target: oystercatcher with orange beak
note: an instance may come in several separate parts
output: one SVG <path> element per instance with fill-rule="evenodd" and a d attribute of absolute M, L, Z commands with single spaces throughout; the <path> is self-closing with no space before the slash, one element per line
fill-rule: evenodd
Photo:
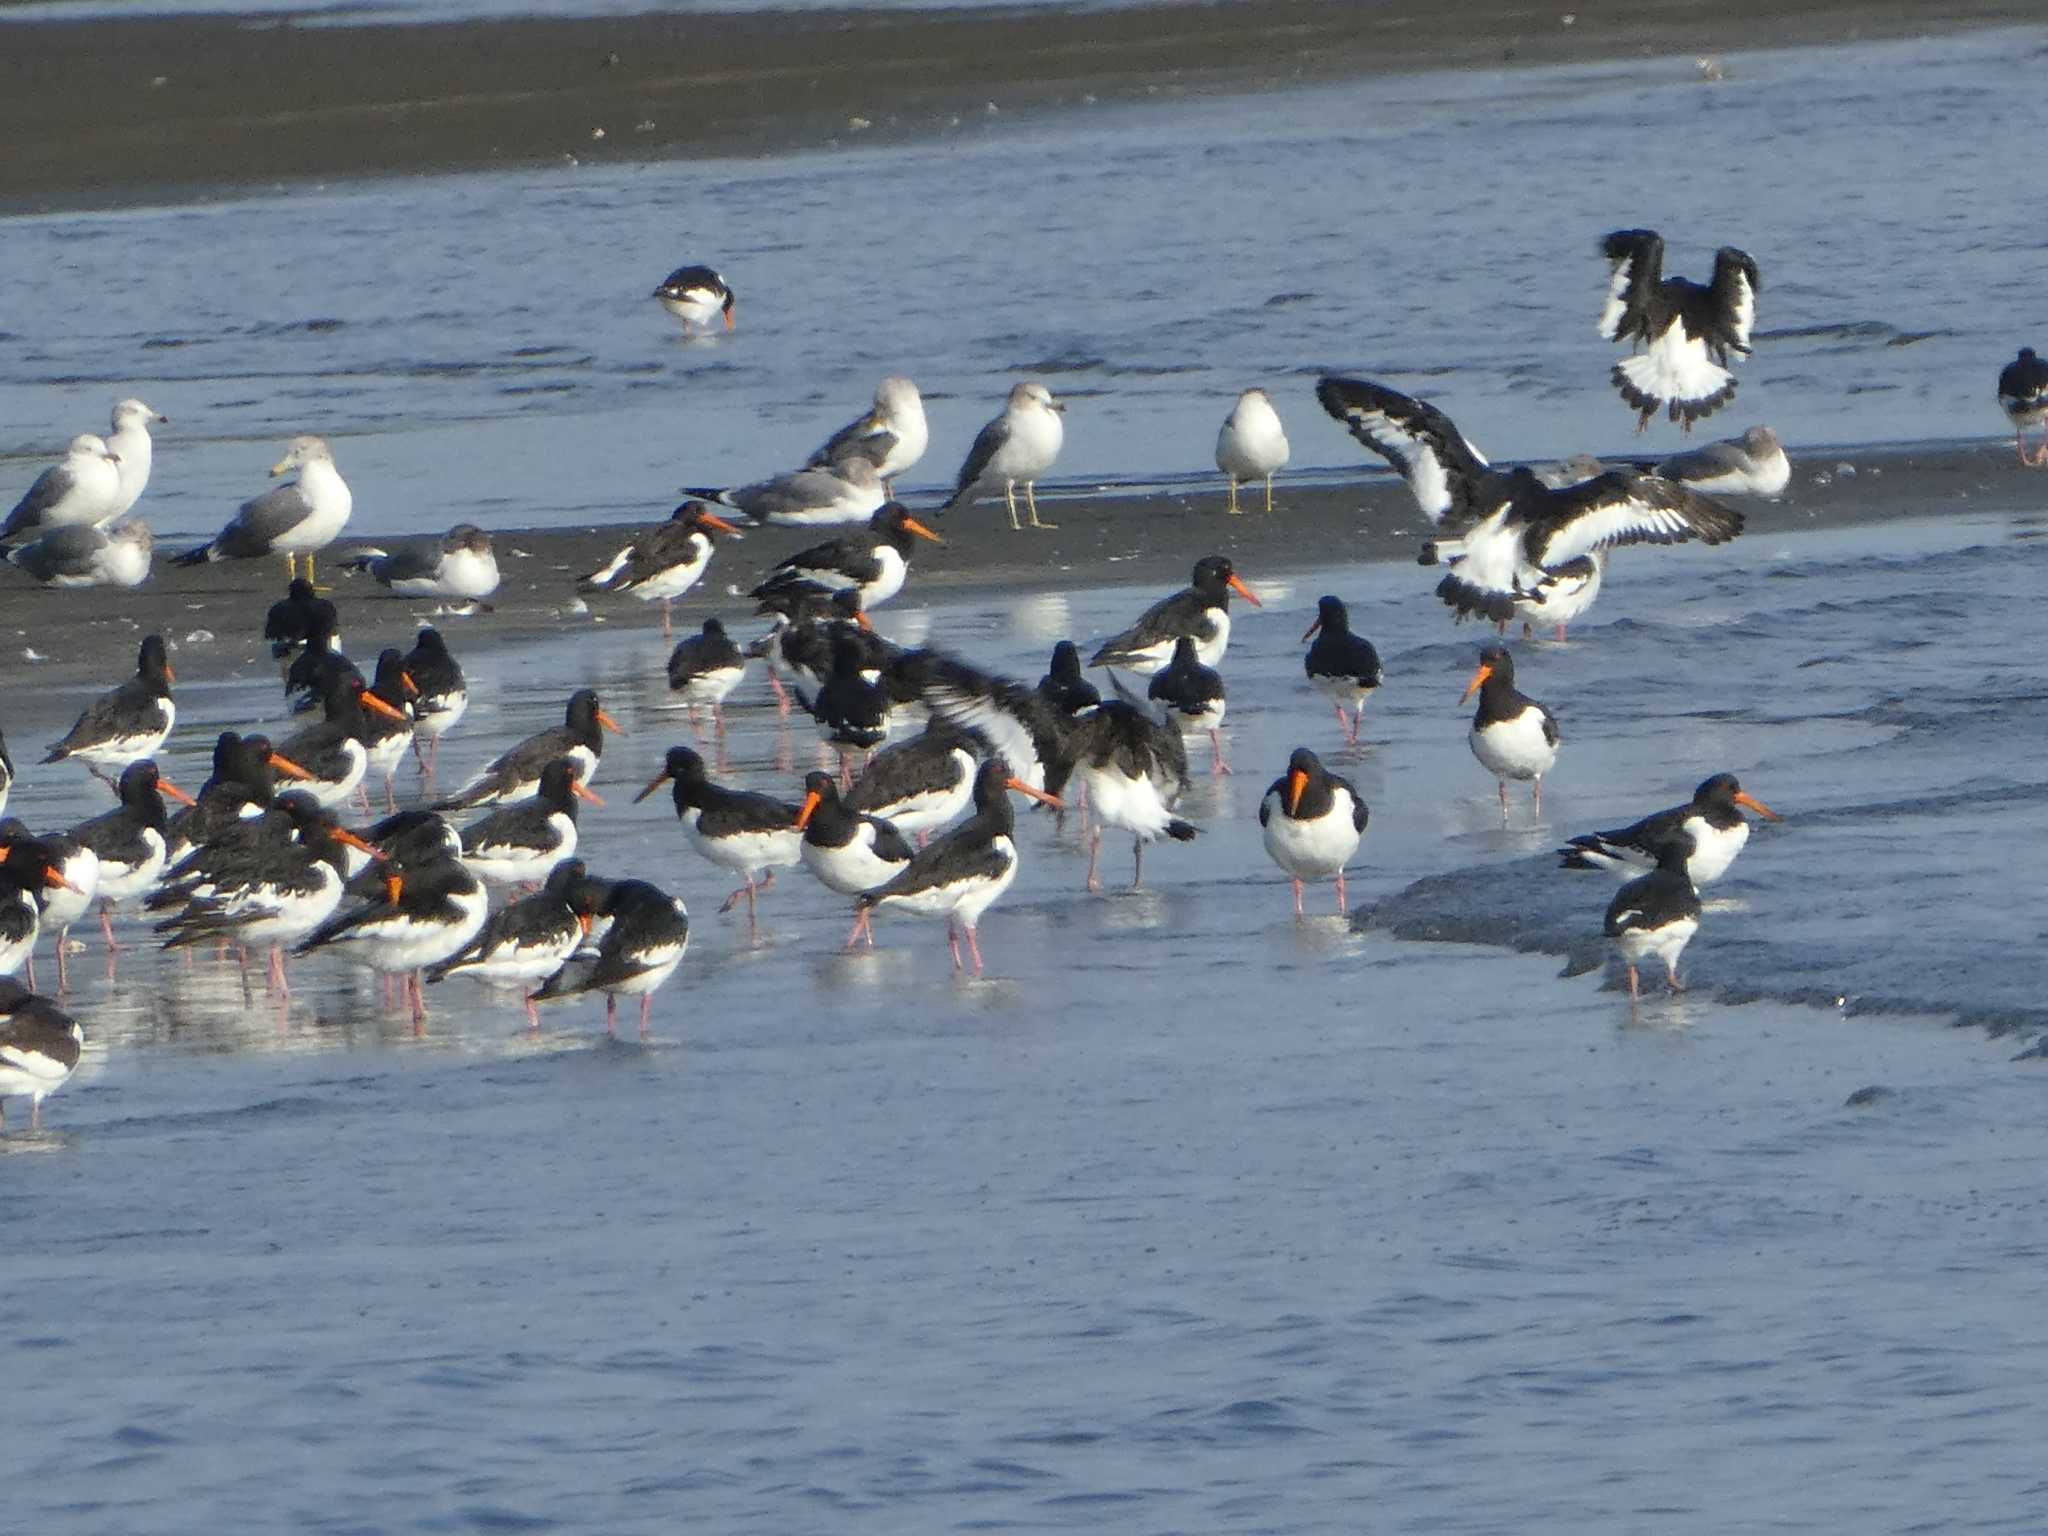
<path fill-rule="evenodd" d="M 1345 867 L 1358 850 L 1368 822 L 1368 809 L 1361 795 L 1347 778 L 1330 773 L 1313 751 L 1303 746 L 1290 755 L 1287 772 L 1273 782 L 1262 799 L 1258 813 L 1265 851 L 1291 878 L 1296 918 L 1303 917 L 1304 882 L 1334 877 L 1338 914 L 1349 911 Z"/>
<path fill-rule="evenodd" d="M 1100 646 L 1091 658 L 1089 665 L 1119 668 L 1149 677 L 1169 665 L 1178 639 L 1184 635 L 1194 638 L 1198 660 L 1205 666 L 1218 667 L 1228 645 L 1231 628 L 1229 602 L 1232 592 L 1256 606 L 1263 606 L 1254 591 L 1238 576 L 1229 558 L 1212 554 L 1195 563 L 1189 586 L 1153 605 L 1128 629 Z"/>

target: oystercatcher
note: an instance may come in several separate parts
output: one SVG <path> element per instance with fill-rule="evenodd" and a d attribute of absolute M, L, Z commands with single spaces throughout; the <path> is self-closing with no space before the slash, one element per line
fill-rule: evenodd
<path fill-rule="evenodd" d="M 1231 774 L 1219 735 L 1226 710 L 1226 689 L 1220 673 L 1198 661 L 1194 637 L 1182 634 L 1176 642 L 1170 663 L 1151 677 L 1146 698 L 1160 709 L 1163 722 L 1186 733 L 1206 733 L 1212 746 L 1212 775 Z"/>
<path fill-rule="evenodd" d="M 82 1056 L 83 1027 L 49 1000 L 32 993 L 10 978 L 0 976 L 0 1098 L 28 1096 L 31 1100 L 30 1131 L 40 1130 L 40 1102 L 68 1082 Z M 4 1105 L 0 1105 L 0 1124 L 4 1124 Z"/>
<path fill-rule="evenodd" d="M 293 955 L 302 956 L 331 948 L 385 975 L 403 975 L 405 993 L 416 1030 L 426 1016 L 419 969 L 447 959 L 462 950 L 484 926 L 488 904 L 483 884 L 458 859 L 438 858 L 422 864 L 399 867 L 395 860 L 384 867 L 382 898 L 330 917 L 294 948 Z"/>
<path fill-rule="evenodd" d="M 603 749 L 603 732 L 626 733 L 601 706 L 596 691 L 586 688 L 575 691 L 567 702 L 564 724 L 535 733 L 492 760 L 452 796 L 436 805 L 435 810 L 461 810 L 494 803 L 509 804 L 534 797 L 544 768 L 558 758 L 571 758 L 579 764 L 578 780 L 587 787 L 593 780 Z"/>
<path fill-rule="evenodd" d="M 146 759 L 127 765 L 118 782 L 119 806 L 70 829 L 69 835 L 94 853 L 99 863 L 96 890 L 103 936 L 108 951 L 118 951 L 111 920 L 112 907 L 127 897 L 147 893 L 164 870 L 167 850 L 165 796 L 188 806 L 194 803 L 192 797 L 161 776 L 155 762 Z"/>
<path fill-rule="evenodd" d="M 748 657 L 729 636 L 720 618 L 705 618 L 699 635 L 686 638 L 676 644 L 667 662 L 668 687 L 681 698 L 693 731 L 697 729 L 697 711 L 701 705 L 710 707 L 715 734 L 724 735 L 723 702 L 743 678 Z"/>
<path fill-rule="evenodd" d="M 141 642 L 135 675 L 101 696 L 82 713 L 64 738 L 50 746 L 43 764 L 74 758 L 84 761 L 95 775 L 107 780 L 108 773 L 152 756 L 168 737 L 177 716 L 170 689 L 175 677 L 162 636 L 151 634 Z"/>
<path fill-rule="evenodd" d="M 1743 790 L 1735 774 L 1721 772 L 1699 783 L 1690 802 L 1654 813 L 1626 827 L 1572 838 L 1566 847 L 1558 849 L 1561 869 L 1602 870 L 1628 879 L 1654 868 L 1674 832 L 1683 831 L 1694 843 L 1685 871 L 1696 890 L 1721 880 L 1747 842 L 1752 827 L 1742 813 L 1744 807 L 1773 822 L 1783 818 Z"/>
<path fill-rule="evenodd" d="M 580 799 L 601 807 L 604 802 L 578 780 L 576 761 L 563 757 L 543 768 L 534 798 L 502 807 L 461 832 L 462 860 L 482 878 L 491 883 L 537 885 L 562 861 L 575 854 L 578 842 L 577 803 Z"/>
<path fill-rule="evenodd" d="M 306 771 L 300 786 L 324 806 L 338 805 L 362 784 L 369 760 L 366 740 L 372 732 L 368 720 L 372 714 L 410 727 L 410 718 L 402 711 L 365 687 L 360 677 L 336 675 L 325 680 L 323 697 L 324 719 L 293 734 L 278 748 L 282 755 Z"/>
<path fill-rule="evenodd" d="M 1090 666 L 1117 667 L 1150 677 L 1170 662 L 1177 640 L 1184 635 L 1194 638 L 1199 661 L 1208 667 L 1219 665 L 1229 642 L 1231 627 L 1229 600 L 1233 591 L 1257 608 L 1262 602 L 1237 574 L 1229 558 L 1214 554 L 1197 561 L 1188 587 L 1149 607 L 1131 627 L 1100 646 L 1090 659 Z"/>
<path fill-rule="evenodd" d="M 464 672 L 437 629 L 428 626 L 419 630 L 414 648 L 403 658 L 404 670 L 419 691 L 413 700 L 415 756 L 423 776 L 431 776 L 436 765 L 440 739 L 460 721 L 468 705 L 468 689 Z"/>
<path fill-rule="evenodd" d="M 970 804 L 978 760 L 970 737 L 934 715 L 919 735 L 874 754 L 841 802 L 848 812 L 876 817 L 919 839 L 948 826 L 966 812 Z"/>
<path fill-rule="evenodd" d="M 2022 347 L 2014 361 L 2001 370 L 1998 381 L 1998 393 L 2001 406 L 2014 426 L 2016 451 L 2022 465 L 2048 465 L 2048 431 L 2038 452 L 2030 455 L 2025 446 L 2024 435 L 2027 427 L 2048 424 L 2048 365 L 2030 348 Z"/>
<path fill-rule="evenodd" d="M 1607 294 L 1597 331 L 1603 340 L 1636 342 L 1648 349 L 1615 363 L 1610 377 L 1624 400 L 1637 411 L 1639 432 L 1660 409 L 1689 432 L 1695 422 L 1728 403 L 1737 391 L 1729 355 L 1748 356 L 1760 282 L 1757 264 L 1747 253 L 1730 246 L 1716 251 L 1712 280 L 1707 284 L 1662 275 L 1663 241 L 1654 231 L 1636 229 L 1611 232 L 1600 243 L 1610 267 Z"/>
<path fill-rule="evenodd" d="M 555 866 L 538 892 L 507 905 L 488 919 L 481 932 L 460 951 L 423 971 L 424 983 L 435 984 L 450 976 L 467 976 L 489 987 L 518 987 L 530 1028 L 538 1029 L 538 1013 L 529 989 L 560 971 L 583 944 L 590 931 L 594 915 L 609 893 L 609 887 L 589 877 L 581 859 L 566 858 Z"/>
<path fill-rule="evenodd" d="M 682 323 L 686 331 L 706 330 L 722 317 L 724 329 L 730 332 L 734 325 L 735 295 L 715 269 L 702 265 L 687 265 L 674 270 L 653 292 L 661 307 Z"/>
<path fill-rule="evenodd" d="M 887 502 L 872 515 L 865 537 L 846 537 L 812 546 L 780 561 L 751 595 L 762 600 L 777 592 L 796 590 L 830 595 L 846 588 L 857 589 L 862 610 L 876 607 L 900 593 L 907 575 L 909 559 L 916 539 L 942 544 L 944 539 L 916 519 L 900 502 Z"/>
<path fill-rule="evenodd" d="M 671 604 L 703 578 L 715 548 L 714 534 L 741 536 L 739 529 L 700 500 L 688 500 L 676 507 L 668 521 L 642 531 L 601 567 L 578 580 L 579 591 L 631 593 L 641 601 L 660 601 L 663 637 L 672 634 Z"/>
<path fill-rule="evenodd" d="M 1346 605 L 1335 596 L 1325 595 L 1318 600 L 1318 616 L 1304 632 L 1303 641 L 1314 639 L 1304 658 L 1304 671 L 1310 683 L 1331 700 L 1349 746 L 1358 746 L 1364 702 L 1382 685 L 1383 673 L 1379 656 L 1371 642 L 1351 631 Z"/>
<path fill-rule="evenodd" d="M 1303 746 L 1292 751 L 1286 772 L 1268 787 L 1258 811 L 1265 851 L 1291 878 L 1296 918 L 1304 917 L 1304 881 L 1334 877 L 1338 913 L 1348 912 L 1345 866 L 1358 850 L 1368 822 L 1368 808 L 1352 782 L 1329 772 L 1313 751 Z"/>
<path fill-rule="evenodd" d="M 1674 831 L 1658 849 L 1657 866 L 1649 873 L 1631 880 L 1617 893 L 1606 909 L 1603 932 L 1626 963 L 1631 1003 L 1639 997 L 1638 963 L 1653 956 L 1664 961 L 1670 991 L 1684 991 L 1677 972 L 1678 958 L 1698 929 L 1703 907 L 1685 870 L 1694 850 L 1689 832 Z"/>
<path fill-rule="evenodd" d="M 797 826 L 798 807 L 773 796 L 728 788 L 712 782 L 703 758 L 687 747 L 673 746 L 667 750 L 663 768 L 634 799 L 636 803 L 651 796 L 665 783 L 671 783 L 674 809 L 694 850 L 708 860 L 741 876 L 743 882 L 719 907 L 721 913 L 730 911 L 743 897 L 747 903 L 750 926 L 757 926 L 757 895 L 772 886 L 774 869 L 794 866 L 801 858 L 802 833 Z"/>
<path fill-rule="evenodd" d="M 1541 779 L 1556 762 L 1561 737 L 1554 717 L 1543 705 L 1516 690 L 1514 662 L 1505 645 L 1491 645 L 1482 650 L 1480 663 L 1459 702 L 1479 693 L 1479 702 L 1468 737 L 1473 756 L 1497 779 L 1503 818 L 1507 812 L 1507 782 L 1511 780 L 1531 782 L 1534 806 L 1541 810 Z"/>
<path fill-rule="evenodd" d="M 312 583 L 304 578 L 295 578 L 288 583 L 286 596 L 271 606 L 267 613 L 262 638 L 271 644 L 272 657 L 283 662 L 309 642 L 321 617 L 326 619 L 325 635 L 328 644 L 338 646 L 339 618 L 333 600 L 318 595 Z"/>
<path fill-rule="evenodd" d="M 852 809 L 840 795 L 837 784 L 829 773 L 814 770 L 805 777 L 805 797 L 798 810 L 797 825 L 802 832 L 801 861 L 827 888 L 845 896 L 858 896 L 883 886 L 909 863 L 914 851 L 900 830 L 885 819 Z M 845 946 L 849 951 L 864 933 L 873 947 L 869 909 L 860 908 Z"/>
<path fill-rule="evenodd" d="M 537 1003 L 599 991 L 606 995 L 607 1035 L 616 1034 L 616 1002 L 619 996 L 639 996 L 639 1032 L 643 1039 L 650 1033 L 652 994 L 676 972 L 687 952 L 691 927 L 684 901 L 643 880 L 624 880 L 613 883 L 595 921 L 603 934 L 593 960 L 572 959 L 531 994 Z"/>

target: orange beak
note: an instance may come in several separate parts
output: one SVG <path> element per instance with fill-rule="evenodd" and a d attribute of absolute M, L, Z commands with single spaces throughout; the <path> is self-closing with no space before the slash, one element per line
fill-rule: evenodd
<path fill-rule="evenodd" d="M 596 720 L 601 727 L 621 736 L 628 734 L 607 712 L 600 709 L 596 712 Z"/>
<path fill-rule="evenodd" d="M 734 328 L 735 322 L 734 309 L 729 307 L 724 310 L 724 328 L 730 333 Z"/>
<path fill-rule="evenodd" d="M 1461 704 L 1480 688 L 1494 673 L 1490 664 L 1482 663 L 1476 671 L 1460 698 Z"/>
<path fill-rule="evenodd" d="M 1736 804 L 1743 806 L 1772 821 L 1781 821 L 1783 818 L 1761 802 L 1752 797 L 1745 791 L 1738 791 L 1733 798 Z"/>
<path fill-rule="evenodd" d="M 574 796 L 602 809 L 605 803 L 602 798 L 588 788 L 579 780 L 571 780 L 571 791 Z"/>
<path fill-rule="evenodd" d="M 174 669 L 167 660 L 164 669 L 165 675 L 166 682 L 176 682 Z"/>
<path fill-rule="evenodd" d="M 393 720 L 406 722 L 410 719 L 404 712 L 373 693 L 366 690 L 359 695 L 362 705 L 373 712 L 383 715 Z"/>
<path fill-rule="evenodd" d="M 862 610 L 855 614 L 854 621 L 862 629 L 873 633 L 873 626 L 866 612 Z"/>
<path fill-rule="evenodd" d="M 901 526 L 914 535 L 935 543 L 944 543 L 943 538 L 925 525 L 910 517 L 905 516 Z"/>
<path fill-rule="evenodd" d="M 822 796 L 817 791 L 810 791 L 806 794 L 795 823 L 798 830 L 806 829 L 809 821 L 822 801 Z"/>
<path fill-rule="evenodd" d="M 385 879 L 385 890 L 387 903 L 394 906 L 398 904 L 402 895 L 403 885 L 402 877 L 395 873 L 388 875 Z"/>
<path fill-rule="evenodd" d="M 385 861 L 389 856 L 374 845 L 347 829 L 338 827 L 331 829 L 331 836 L 335 841 L 364 853 L 377 861 Z"/>
<path fill-rule="evenodd" d="M 408 698 L 417 698 L 420 694 L 420 690 L 415 681 L 409 673 L 401 671 L 400 678 L 403 687 Z"/>
<path fill-rule="evenodd" d="M 588 937 L 594 924 L 594 914 L 590 912 L 582 912 L 575 915 L 584 938 Z"/>
<path fill-rule="evenodd" d="M 298 780 L 310 780 L 313 776 L 308 770 L 294 761 L 273 750 L 269 755 L 267 761 L 269 765 L 288 778 Z"/>
<path fill-rule="evenodd" d="M 1229 588 L 1254 606 L 1262 606 L 1261 601 L 1242 579 L 1234 573 L 1228 579 L 1227 584 Z"/>
<path fill-rule="evenodd" d="M 1316 619 L 1310 624 L 1301 637 L 1302 641 L 1306 641 L 1317 633 L 1321 627 L 1322 620 L 1319 614 Z"/>
<path fill-rule="evenodd" d="M 633 803 L 639 803 L 653 794 L 665 783 L 669 781 L 670 775 L 665 770 L 653 778 L 645 788 L 634 797 Z"/>
<path fill-rule="evenodd" d="M 45 869 L 44 880 L 45 887 L 66 890 L 83 895 L 80 887 L 71 882 L 55 867 L 49 867 Z"/>
<path fill-rule="evenodd" d="M 1006 787 L 1010 790 L 1020 793 L 1056 810 L 1065 810 L 1064 804 L 1060 798 L 1030 785 L 1014 777 L 1006 779 Z"/>
<path fill-rule="evenodd" d="M 191 795 L 168 780 L 159 776 L 157 787 L 161 794 L 182 805 L 191 806 L 197 803 Z"/>
<path fill-rule="evenodd" d="M 737 536 L 743 536 L 742 529 L 722 517 L 708 511 L 698 513 L 697 520 L 702 525 Z"/>
<path fill-rule="evenodd" d="M 1291 816 L 1297 812 L 1300 799 L 1309 781 L 1309 776 L 1306 771 L 1297 769 L 1289 774 L 1286 792 L 1286 808 Z"/>

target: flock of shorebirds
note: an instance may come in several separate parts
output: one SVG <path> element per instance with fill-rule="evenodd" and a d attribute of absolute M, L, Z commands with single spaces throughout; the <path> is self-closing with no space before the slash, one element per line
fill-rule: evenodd
<path fill-rule="evenodd" d="M 654 993 L 680 966 L 691 935 L 685 903 L 649 881 L 600 879 L 577 856 L 577 817 L 615 723 L 589 688 L 569 697 L 562 722 L 505 750 L 451 793 L 399 811 L 393 781 L 408 749 L 431 784 L 441 740 L 467 709 L 468 681 L 437 629 L 383 651 L 367 677 L 340 649 L 338 608 L 314 583 L 313 557 L 341 535 L 353 500 L 325 441 L 299 437 L 271 473 L 293 476 L 176 563 L 285 556 L 290 587 L 264 623 L 290 695 L 321 718 L 277 741 L 260 732 L 223 731 L 196 797 L 166 780 L 155 761 L 175 722 L 172 663 L 160 636 L 143 641 L 134 675 L 92 703 L 42 761 L 81 763 L 114 787 L 116 806 L 58 834 L 0 820 L 0 1093 L 40 1100 L 70 1076 L 84 1038 L 79 1024 L 34 988 L 37 937 L 54 934 L 58 993 L 67 987 L 68 930 L 97 905 L 110 956 L 116 906 L 139 901 L 166 947 L 267 948 L 269 989 L 289 996 L 285 954 L 341 953 L 382 973 L 420 1021 L 423 983 L 460 975 L 519 991 L 531 1023 L 538 1002 L 581 995 L 638 998 L 644 1034 Z M 864 525 L 779 560 L 751 593 L 771 627 L 745 648 L 713 617 L 674 647 L 667 674 L 677 700 L 723 739 L 723 705 L 755 659 L 765 660 L 779 710 L 807 710 L 840 766 L 807 774 L 800 800 L 727 786 L 693 747 L 673 746 L 640 799 L 667 788 L 692 849 L 740 881 L 721 911 L 745 904 L 750 924 L 776 870 L 800 864 L 855 906 L 848 946 L 868 943 L 876 910 L 944 918 L 954 967 L 982 970 L 977 923 L 1019 868 L 1012 794 L 1086 817 L 1092 890 L 1105 828 L 1132 836 L 1134 885 L 1149 841 L 1197 836 L 1175 807 L 1191 783 L 1186 735 L 1209 736 L 1212 772 L 1229 773 L 1221 737 L 1231 597 L 1260 601 L 1223 555 L 1201 558 L 1188 584 L 1088 656 L 1112 684 L 1106 698 L 1064 640 L 1035 686 L 937 649 L 897 647 L 874 632 L 866 613 L 902 592 L 917 543 L 941 536 L 890 491 L 930 446 L 921 396 L 909 379 L 890 377 L 867 410 L 792 472 L 740 488 L 702 488 L 578 582 L 585 594 L 624 593 L 669 606 L 704 578 L 719 537 L 745 526 Z M 1400 473 L 1436 532 L 1420 559 L 1446 568 L 1436 593 L 1459 616 L 1564 628 L 1593 602 L 1617 546 L 1734 539 L 1745 519 L 1718 497 L 1779 494 L 1791 478 L 1784 447 L 1767 427 L 1654 463 L 1492 467 L 1440 410 L 1371 381 L 1328 376 L 1315 391 L 1324 410 Z M 1749 352 L 1760 274 L 1748 254 L 1724 247 L 1705 284 L 1663 275 L 1659 237 L 1637 229 L 1605 237 L 1609 280 L 1600 336 L 1633 347 L 1611 376 L 1642 428 L 1660 412 L 1688 430 L 1734 397 L 1733 364 Z M 1603 921 L 1637 996 L 1639 963 L 1656 958 L 1677 990 L 1677 958 L 1700 924 L 1699 890 L 1725 875 L 1765 806 L 1718 772 L 1684 804 L 1560 848 L 1562 865 L 1626 876 Z M 115 407 L 111 437 L 80 436 L 0 526 L 6 559 L 50 586 L 133 585 L 147 577 L 152 537 L 131 511 L 147 486 L 157 411 L 132 398 Z M 1291 880 L 1297 916 L 1307 881 L 1334 880 L 1339 912 L 1369 813 L 1355 786 L 1301 746 L 1259 801 L 1264 848 Z M 1015 528 L 1043 527 L 1034 488 L 1059 457 L 1062 403 L 1027 380 L 977 436 L 939 513 L 1000 493 Z M 1471 751 L 1501 786 L 1526 781 L 1536 802 L 1561 745 L 1555 717 L 1518 688 L 1510 650 L 1492 643 L 1472 678 Z M 467 523 L 432 543 L 357 551 L 348 564 L 397 594 L 483 602 L 500 584 L 489 533 Z M 1304 638 L 1306 679 L 1332 702 L 1349 751 L 1382 668 L 1338 597 L 1324 596 Z M 1263 482 L 1266 509 L 1290 448 L 1270 396 L 1254 388 L 1237 399 L 1215 454 L 1237 513 L 1241 486 Z M 2022 463 L 2048 464 L 2024 434 L 2048 421 L 2048 367 L 2026 350 L 1999 377 Z M 654 295 L 688 328 L 734 325 L 734 297 L 716 271 L 684 267 Z M 388 816 L 347 826 L 343 815 L 381 775 Z M 16 772 L 0 740 L 0 811 Z M 493 910 L 490 887 L 517 893 Z"/>

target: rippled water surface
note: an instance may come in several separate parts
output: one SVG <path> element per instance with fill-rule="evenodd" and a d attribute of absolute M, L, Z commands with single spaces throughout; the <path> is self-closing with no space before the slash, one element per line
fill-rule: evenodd
<path fill-rule="evenodd" d="M 924 144 L 750 161 L 591 163 L 515 174 L 413 179 L 192 207 L 9 220 L 0 230 L 12 272 L 0 386 L 1 493 L 132 389 L 175 417 L 147 503 L 160 532 L 211 532 L 275 459 L 275 442 L 309 428 L 333 438 L 367 532 L 479 520 L 536 525 L 663 510 L 677 485 L 737 483 L 788 467 L 864 406 L 880 375 L 907 371 L 930 396 L 935 445 L 911 487 L 944 485 L 1016 375 L 1039 374 L 1073 402 L 1059 476 L 1076 485 L 1211 474 L 1215 429 L 1240 388 L 1267 384 L 1292 426 L 1297 472 L 1355 465 L 1360 453 L 1312 404 L 1313 375 L 1327 367 L 1367 371 L 1438 399 L 1485 449 L 1506 456 L 1630 446 L 1631 415 L 1605 382 L 1615 351 L 1593 335 L 1605 275 L 1594 241 L 1620 225 L 1664 230 L 1670 270 L 1703 276 L 1717 244 L 1740 243 L 1762 263 L 1760 341 L 1724 423 L 1773 422 L 1793 445 L 1990 436 L 2002 427 L 1992 387 L 2036 302 L 2036 205 L 2011 189 L 2039 180 L 2027 137 L 1984 130 L 2000 101 L 2032 102 L 2044 34 L 2023 32 L 1731 58 L 1725 81 L 1701 81 L 1689 60 L 1409 77 L 1147 110 L 1097 108 L 1014 126 L 997 112 Z M 647 295 L 684 261 L 716 264 L 739 293 L 737 331 L 689 344 Z M 1676 447 L 1676 428 L 1660 426 L 1635 447 Z"/>

